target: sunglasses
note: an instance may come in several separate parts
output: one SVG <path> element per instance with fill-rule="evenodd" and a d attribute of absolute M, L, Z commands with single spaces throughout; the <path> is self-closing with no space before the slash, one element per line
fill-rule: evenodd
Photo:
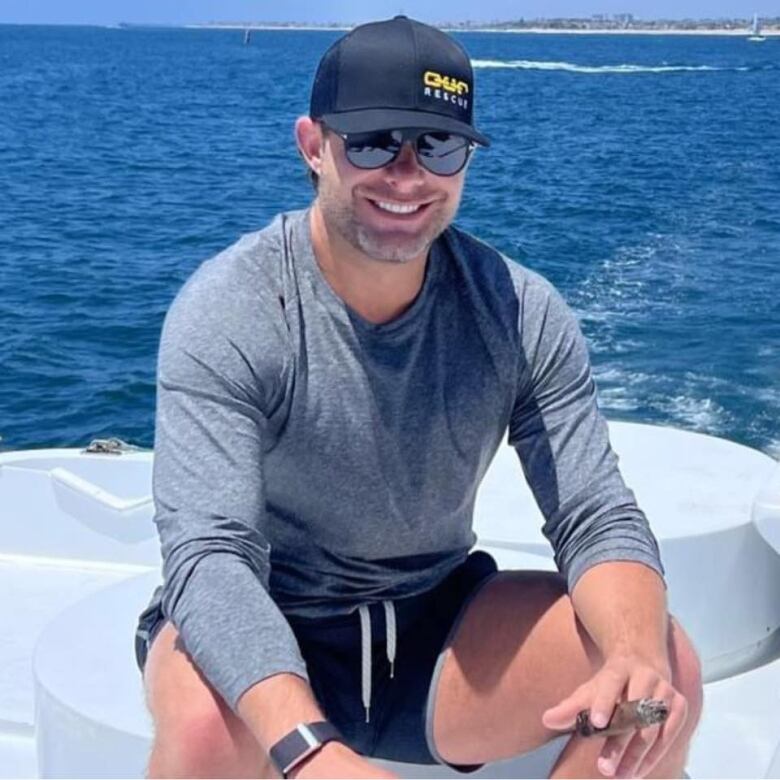
<path fill-rule="evenodd" d="M 476 144 L 461 135 L 440 131 L 435 131 L 418 128 L 398 129 L 356 133 L 342 133 L 329 128 L 344 141 L 346 157 L 351 164 L 360 169 L 377 169 L 388 165 L 398 157 L 405 141 L 412 141 L 418 163 L 428 171 L 438 176 L 453 176 L 464 168 Z"/>

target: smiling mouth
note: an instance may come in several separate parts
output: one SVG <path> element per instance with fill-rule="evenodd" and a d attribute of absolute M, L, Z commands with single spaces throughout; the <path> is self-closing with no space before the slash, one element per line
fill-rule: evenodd
<path fill-rule="evenodd" d="M 385 213 L 400 216 L 408 216 L 417 214 L 426 209 L 431 203 L 406 204 L 396 203 L 377 199 L 367 198 L 374 208 Z"/>

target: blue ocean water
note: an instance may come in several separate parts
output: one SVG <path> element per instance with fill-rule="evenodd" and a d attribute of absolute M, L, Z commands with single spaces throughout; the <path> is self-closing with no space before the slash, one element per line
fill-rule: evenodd
<path fill-rule="evenodd" d="M 495 142 L 472 163 L 458 223 L 552 280 L 577 312 L 591 347 L 602 408 L 610 418 L 660 423 L 720 435 L 780 456 L 780 39 L 758 44 L 727 37 L 587 36 L 470 33 L 459 36 L 477 65 L 477 123 Z M 0 27 L 0 432 L 2 448 L 85 445 L 92 437 L 115 435 L 145 447 L 153 446 L 156 353 L 162 319 L 175 294 L 199 263 L 240 236 L 267 223 L 278 211 L 307 205 L 312 193 L 294 148 L 291 125 L 307 107 L 310 80 L 320 55 L 339 33 L 327 31 L 257 31 L 247 47 L 239 31 Z"/>

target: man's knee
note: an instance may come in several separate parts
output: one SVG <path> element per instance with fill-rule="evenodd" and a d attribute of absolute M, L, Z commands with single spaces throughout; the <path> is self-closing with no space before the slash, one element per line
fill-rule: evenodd
<path fill-rule="evenodd" d="M 181 776 L 204 777 L 209 768 L 224 767 L 226 763 L 231 763 L 234 757 L 235 749 L 226 726 L 217 710 L 210 712 L 190 713 L 175 719 L 170 718 L 155 724 L 155 733 L 150 773 L 166 776 Z"/>
<path fill-rule="evenodd" d="M 152 753 L 149 763 L 148 777 L 276 777 L 270 761 L 246 726 L 234 715 L 235 722 L 227 721 L 218 708 L 203 708 L 197 712 L 189 712 L 156 724 Z"/>
<path fill-rule="evenodd" d="M 160 631 L 151 647 L 144 674 L 147 702 L 154 724 L 154 741 L 148 769 L 148 777 L 273 777 L 277 776 L 264 752 L 248 727 L 201 675 L 186 652 L 174 627 L 170 624 Z"/>
<path fill-rule="evenodd" d="M 687 704 L 687 712 L 686 721 L 683 732 L 690 736 L 698 723 L 701 715 L 703 700 L 703 687 L 701 661 L 689 637 L 673 616 L 670 620 L 670 658 L 673 676 L 673 686 L 685 697 Z"/>

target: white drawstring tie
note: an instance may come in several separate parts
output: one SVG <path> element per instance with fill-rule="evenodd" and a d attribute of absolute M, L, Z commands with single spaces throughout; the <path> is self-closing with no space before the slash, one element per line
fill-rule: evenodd
<path fill-rule="evenodd" d="M 370 713 L 372 686 L 372 638 L 369 605 L 363 605 L 358 608 L 361 626 L 362 680 L 362 700 L 366 713 L 366 723 L 370 722 Z M 394 605 L 392 601 L 383 601 L 386 624 L 386 649 L 388 661 L 390 665 L 390 677 L 394 678 L 394 664 L 396 652 L 396 618 Z"/>

